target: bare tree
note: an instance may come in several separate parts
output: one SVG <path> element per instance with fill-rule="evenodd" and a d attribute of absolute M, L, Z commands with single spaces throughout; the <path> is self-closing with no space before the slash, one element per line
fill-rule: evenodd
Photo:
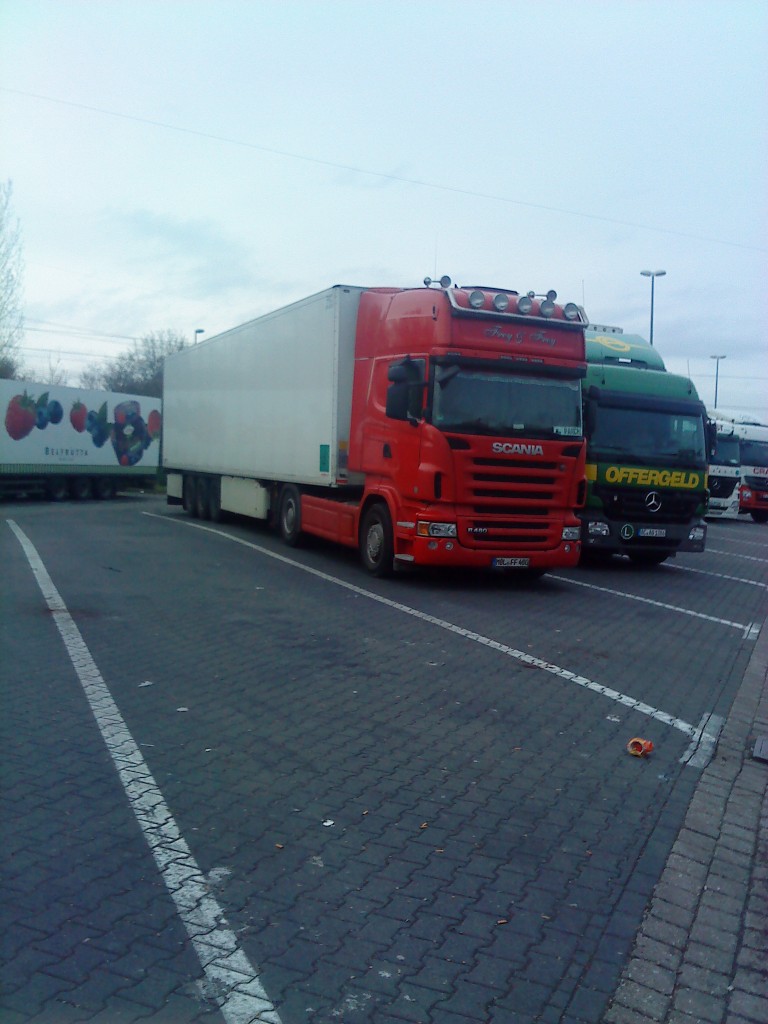
<path fill-rule="evenodd" d="M 20 221 L 13 215 L 12 200 L 12 181 L 0 182 L 0 378 L 15 378 L 21 374 L 22 368 L 19 346 L 23 336 L 23 263 Z"/>
<path fill-rule="evenodd" d="M 112 391 L 158 397 L 162 397 L 163 367 L 166 356 L 185 347 L 186 341 L 183 335 L 170 329 L 150 333 L 134 343 L 131 349 L 109 362 L 88 367 L 81 374 L 80 383 L 83 388 L 101 388 Z"/>

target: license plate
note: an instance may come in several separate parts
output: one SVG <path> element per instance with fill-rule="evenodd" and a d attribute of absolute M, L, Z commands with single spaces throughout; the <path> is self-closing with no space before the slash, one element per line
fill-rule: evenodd
<path fill-rule="evenodd" d="M 643 537 L 662 538 L 666 537 L 666 530 L 661 528 L 638 528 L 638 536 Z"/>
<path fill-rule="evenodd" d="M 495 568 L 525 568 L 529 567 L 530 559 L 526 557 L 498 557 L 493 559 L 492 566 Z"/>

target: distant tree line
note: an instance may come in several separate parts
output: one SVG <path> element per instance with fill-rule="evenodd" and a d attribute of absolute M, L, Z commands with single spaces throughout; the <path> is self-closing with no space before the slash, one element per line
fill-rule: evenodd
<path fill-rule="evenodd" d="M 157 397 L 162 397 L 164 360 L 166 356 L 185 347 L 187 342 L 183 335 L 170 329 L 150 333 L 134 343 L 131 348 L 113 360 L 86 368 L 80 376 L 80 385 L 84 388 L 97 389 Z"/>
<path fill-rule="evenodd" d="M 23 335 L 23 256 L 20 223 L 13 213 L 12 194 L 12 181 L 0 182 L 0 378 L 15 378 L 21 375 L 22 365 L 19 348 Z"/>

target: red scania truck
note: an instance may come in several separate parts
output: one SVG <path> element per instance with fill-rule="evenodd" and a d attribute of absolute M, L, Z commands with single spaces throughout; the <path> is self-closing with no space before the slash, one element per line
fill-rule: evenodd
<path fill-rule="evenodd" d="M 559 304 L 553 291 L 544 296 L 491 287 L 456 287 L 445 277 L 437 285 L 428 278 L 417 288 L 335 286 L 166 357 L 164 376 L 163 465 L 167 472 L 168 501 L 201 518 L 217 520 L 224 511 L 272 521 L 288 544 L 296 544 L 303 531 L 359 550 L 364 568 L 378 577 L 408 565 L 509 569 L 535 576 L 553 567 L 576 566 L 580 553 L 580 523 L 574 512 L 585 498 L 585 450 L 581 413 L 581 379 L 585 373 L 585 314 L 575 303 Z"/>

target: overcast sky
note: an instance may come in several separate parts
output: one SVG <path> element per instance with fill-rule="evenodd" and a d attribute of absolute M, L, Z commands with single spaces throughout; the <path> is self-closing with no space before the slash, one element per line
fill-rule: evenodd
<path fill-rule="evenodd" d="M 35 373 L 57 364 L 75 386 L 84 367 L 121 353 L 134 337 L 161 330 L 210 335 L 334 284 L 415 286 L 429 276 L 539 292 L 554 288 L 563 300 L 583 303 L 591 321 L 649 335 L 651 284 L 640 270 L 666 270 L 655 282 L 654 341 L 672 371 L 689 373 L 709 407 L 714 398 L 716 355 L 727 356 L 719 365 L 719 405 L 768 419 L 768 145 L 768 2 L 764 0 L 570 0 L 566 2 L 261 0 L 0 0 L 0 180 L 11 179 L 24 242 L 26 332 L 23 357 Z"/>

